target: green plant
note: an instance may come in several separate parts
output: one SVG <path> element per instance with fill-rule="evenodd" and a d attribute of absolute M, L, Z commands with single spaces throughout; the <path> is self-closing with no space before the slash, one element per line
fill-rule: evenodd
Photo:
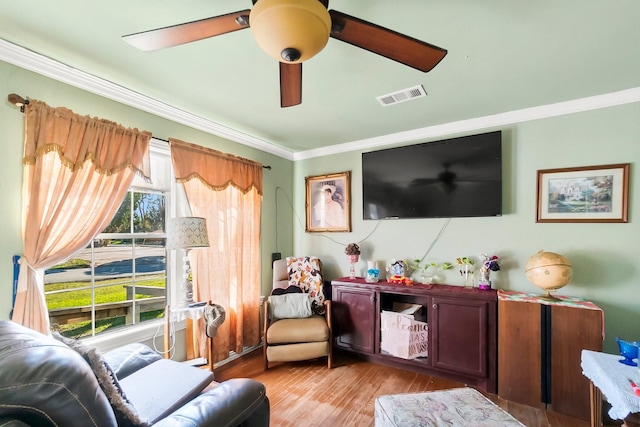
<path fill-rule="evenodd" d="M 433 268 L 437 269 L 438 267 L 444 270 L 448 270 L 454 267 L 450 262 L 444 262 L 440 264 L 436 262 L 426 263 L 421 265 L 419 259 L 415 259 L 409 263 L 410 271 L 412 273 L 418 271 L 425 273 L 427 272 L 429 268 Z"/>

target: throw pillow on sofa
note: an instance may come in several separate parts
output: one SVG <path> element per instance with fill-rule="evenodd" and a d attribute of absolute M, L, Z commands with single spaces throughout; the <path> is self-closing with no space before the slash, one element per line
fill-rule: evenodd
<path fill-rule="evenodd" d="M 311 296 L 306 293 L 288 293 L 290 294 L 274 295 L 269 296 L 269 302 L 270 316 L 273 321 L 281 319 L 300 318 L 305 318 L 309 317 L 313 314 L 312 309 Z"/>
<path fill-rule="evenodd" d="M 136 410 L 126 397 L 113 370 L 96 349 L 85 345 L 78 340 L 65 337 L 56 331 L 53 331 L 52 336 L 78 353 L 87 361 L 95 375 L 102 390 L 107 397 L 113 409 L 118 421 L 118 425 L 129 426 L 147 426 L 148 422 L 140 418 Z"/>

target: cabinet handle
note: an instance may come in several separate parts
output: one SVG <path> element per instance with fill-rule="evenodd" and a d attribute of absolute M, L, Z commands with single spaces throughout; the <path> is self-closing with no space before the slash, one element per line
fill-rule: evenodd
<path fill-rule="evenodd" d="M 433 309 L 437 309 L 438 307 L 439 306 L 435 303 L 433 303 L 432 306 Z"/>

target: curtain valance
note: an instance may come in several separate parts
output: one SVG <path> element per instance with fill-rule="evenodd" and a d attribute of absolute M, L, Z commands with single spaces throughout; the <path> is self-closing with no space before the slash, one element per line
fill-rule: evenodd
<path fill-rule="evenodd" d="M 25 111 L 26 119 L 24 165 L 34 165 L 37 157 L 53 151 L 57 152 L 63 165 L 74 171 L 82 168 L 86 161 L 93 162 L 97 174 L 111 175 L 127 168 L 132 169 L 146 180 L 150 179 L 148 144 L 152 133 L 128 128 L 107 120 L 78 115 L 69 109 L 62 107 L 52 108 L 42 101 L 31 100 Z"/>
<path fill-rule="evenodd" d="M 262 195 L 262 167 L 260 163 L 178 140 L 170 138 L 174 171 L 177 182 L 186 182 L 196 177 L 207 187 L 215 191 L 225 190 L 230 184 L 245 194 L 254 187 L 258 193 Z"/>

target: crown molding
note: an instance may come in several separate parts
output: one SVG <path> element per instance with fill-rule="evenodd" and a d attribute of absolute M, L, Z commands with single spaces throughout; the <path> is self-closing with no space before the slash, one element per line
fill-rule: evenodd
<path fill-rule="evenodd" d="M 294 153 L 294 161 L 354 151 L 368 150 L 386 145 L 404 143 L 451 135 L 459 133 L 482 130 L 510 125 L 535 120 L 548 118 L 638 102 L 640 101 L 640 87 L 615 92 L 518 110 L 454 122 L 381 136 L 358 141 L 354 141 L 313 150 L 302 151 Z"/>
<path fill-rule="evenodd" d="M 184 111 L 124 87 L 69 66 L 37 53 L 4 40 L 0 38 L 0 60 L 53 79 L 104 97 L 210 134 L 217 136 L 293 161 L 293 152 L 281 148 L 260 139 Z"/>
<path fill-rule="evenodd" d="M 184 111 L 124 87 L 74 68 L 4 40 L 0 38 L 0 60 L 132 107 L 167 119 L 289 160 L 296 161 L 353 151 L 368 150 L 378 147 L 411 142 L 450 135 L 511 125 L 524 122 L 638 102 L 640 101 L 640 87 L 632 88 L 615 92 L 502 113 L 411 130 L 294 153 L 260 139 Z"/>

